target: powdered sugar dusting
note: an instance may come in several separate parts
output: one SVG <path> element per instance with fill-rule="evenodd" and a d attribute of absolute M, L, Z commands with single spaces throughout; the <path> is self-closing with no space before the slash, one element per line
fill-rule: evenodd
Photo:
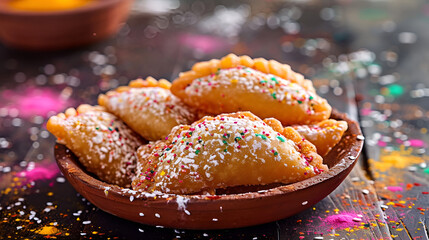
<path fill-rule="evenodd" d="M 152 152 L 151 157 L 143 159 L 144 164 L 139 168 L 140 172 L 133 184 L 136 189 L 156 189 L 166 193 L 190 193 L 199 191 L 203 189 L 214 189 L 227 186 L 242 185 L 261 185 L 276 182 L 293 182 L 315 175 L 316 169 L 308 163 L 309 159 L 302 156 L 294 142 L 275 131 L 269 126 L 258 118 L 250 119 L 249 115 L 230 116 L 225 114 L 212 118 L 206 118 L 189 126 L 181 126 L 175 127 L 169 137 L 170 141 L 158 143 Z M 143 155 L 147 156 L 147 153 L 143 151 Z"/>
<path fill-rule="evenodd" d="M 182 197 L 184 196 L 177 195 L 176 200 L 176 201 L 178 205 L 178 210 L 186 210 L 186 206 L 190 199 L 188 198 Z"/>
<path fill-rule="evenodd" d="M 103 111 L 89 111 L 76 116 L 72 116 L 60 122 L 55 132 L 59 132 L 58 141 L 65 144 L 69 148 L 77 155 L 84 166 L 90 171 L 94 173 L 101 179 L 113 184 L 124 185 L 128 182 L 136 163 L 137 158 L 135 152 L 137 148 L 143 143 L 138 136 L 134 133 L 121 121 L 111 114 Z"/>
<path fill-rule="evenodd" d="M 160 139 L 166 136 L 174 126 L 181 124 L 188 124 L 195 120 L 195 114 L 193 110 L 182 102 L 167 89 L 156 87 L 147 87 L 143 88 L 131 88 L 127 91 L 121 92 L 117 92 L 113 91 L 108 93 L 108 101 L 105 105 L 107 109 L 117 115 L 132 128 L 141 135 L 147 139 L 152 140 Z M 162 126 L 155 125 L 162 123 Z"/>
<path fill-rule="evenodd" d="M 271 74 L 267 74 L 254 69 L 241 66 L 240 67 L 225 69 L 221 69 L 215 74 L 195 79 L 191 83 L 184 91 L 188 94 L 192 94 L 201 96 L 205 95 L 213 89 L 220 88 L 229 88 L 233 87 L 245 90 L 245 91 L 250 93 L 255 92 L 262 93 L 277 101 L 292 105 L 310 101 L 314 98 L 313 93 L 308 91 L 298 84 Z M 309 105 L 308 113 L 313 113 L 314 111 Z"/>

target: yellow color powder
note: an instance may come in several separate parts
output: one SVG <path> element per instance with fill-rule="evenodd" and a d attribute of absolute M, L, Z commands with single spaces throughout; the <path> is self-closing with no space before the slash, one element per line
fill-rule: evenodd
<path fill-rule="evenodd" d="M 9 6 L 13 9 L 20 10 L 40 12 L 46 12 L 55 11 L 68 10 L 78 8 L 84 6 L 95 0 L 13 0 L 9 2 Z"/>
<path fill-rule="evenodd" d="M 45 226 L 35 232 L 42 235 L 52 235 L 58 233 L 59 231 L 56 227 L 50 226 Z"/>
<path fill-rule="evenodd" d="M 369 159 L 370 166 L 374 168 L 374 170 L 383 171 L 383 172 L 388 170 L 391 168 L 396 168 L 403 169 L 407 167 L 415 164 L 419 164 L 425 162 L 425 156 L 416 156 L 412 155 L 412 149 L 404 150 L 402 147 L 401 150 L 392 152 L 382 151 L 379 162 L 373 159 Z"/>

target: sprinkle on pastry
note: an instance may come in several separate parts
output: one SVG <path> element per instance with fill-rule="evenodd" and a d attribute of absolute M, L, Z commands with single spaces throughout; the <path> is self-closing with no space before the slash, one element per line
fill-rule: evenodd
<path fill-rule="evenodd" d="M 307 124 L 324 120 L 330 116 L 331 108 L 327 101 L 316 94 L 312 88 L 307 87 L 301 82 L 297 80 L 293 81 L 279 76 L 287 76 L 284 74 L 279 74 L 280 70 L 272 71 L 279 75 L 271 73 L 270 66 L 275 61 L 267 61 L 263 59 L 252 59 L 245 57 L 238 57 L 234 55 L 229 55 L 219 61 L 213 61 L 199 63 L 195 65 L 192 71 L 184 73 L 177 79 L 173 82 L 171 92 L 177 96 L 189 105 L 199 109 L 204 110 L 212 114 L 218 114 L 246 110 L 251 112 L 262 118 L 266 118 L 273 117 L 281 121 L 283 125 L 300 124 Z M 213 73 L 212 65 L 217 63 L 220 67 Z M 280 69 L 284 67 L 278 67 Z"/>
<path fill-rule="evenodd" d="M 47 128 L 51 133 L 57 137 L 59 143 L 65 144 L 79 159 L 89 172 L 94 173 L 103 181 L 125 187 L 130 185 L 136 162 L 136 149 L 144 143 L 143 140 L 115 116 L 105 111 L 103 107 L 97 106 L 81 105 L 76 109 L 70 108 L 65 111 L 65 114 L 61 113 L 50 118 L 47 124 Z"/>
<path fill-rule="evenodd" d="M 166 80 L 162 79 L 158 81 L 149 76 L 145 81 L 140 79 L 130 82 L 129 86 L 120 87 L 114 91 L 110 91 L 105 95 L 101 94 L 98 100 L 100 105 L 106 107 L 108 111 L 118 116 L 133 129 L 143 137 L 149 140 L 156 140 L 164 138 L 174 126 L 181 124 L 188 124 L 196 120 L 196 114 L 194 110 L 183 103 L 176 96 L 172 95 L 169 89 L 171 84 Z"/>
<path fill-rule="evenodd" d="M 235 186 L 264 185 L 277 182 L 286 183 L 291 183 L 303 180 L 316 175 L 327 168 L 311 143 L 305 140 L 291 127 L 283 128 L 280 122 L 271 121 L 266 123 L 248 111 L 230 114 L 222 114 L 215 117 L 206 117 L 190 125 L 176 126 L 166 140 L 153 143 L 143 146 L 138 151 L 139 160 L 136 175 L 132 184 L 134 190 L 154 191 L 158 190 L 165 193 L 188 194 L 207 191 L 213 193 L 216 189 Z"/>
<path fill-rule="evenodd" d="M 338 121 L 333 119 L 329 119 L 312 125 L 297 125 L 291 126 L 296 130 L 306 139 L 315 145 L 317 151 L 321 156 L 325 156 L 337 143 L 341 140 L 342 136 L 348 127 L 347 122 L 343 121 Z"/>

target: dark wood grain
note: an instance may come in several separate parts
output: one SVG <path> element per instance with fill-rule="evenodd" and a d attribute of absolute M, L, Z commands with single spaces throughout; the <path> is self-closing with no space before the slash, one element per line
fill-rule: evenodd
<path fill-rule="evenodd" d="M 398 23 L 397 27 L 393 32 L 383 31 L 381 25 L 373 26 L 381 30 L 372 41 L 372 50 L 377 58 L 373 61 L 381 67 L 380 77 L 376 75 L 370 76 L 355 83 L 355 88 L 360 94 L 361 100 L 358 105 L 361 110 L 361 121 L 367 125 L 362 128 L 367 138 L 366 154 L 369 161 L 367 166 L 370 174 L 375 182 L 375 189 L 378 194 L 379 201 L 388 206 L 384 211 L 391 238 L 399 239 L 428 239 L 428 216 L 426 212 L 429 208 L 429 197 L 423 193 L 429 191 L 429 174 L 424 173 L 428 159 L 427 154 L 423 149 L 427 147 L 428 139 L 425 132 L 429 122 L 427 116 L 418 117 L 415 113 L 420 112 L 424 115 L 428 113 L 428 105 L 420 98 L 414 98 L 412 92 L 420 87 L 427 87 L 427 75 L 425 70 L 418 66 L 427 61 L 427 49 L 425 45 L 429 39 L 427 34 L 428 26 L 420 22 L 422 13 L 417 9 L 424 6 L 422 1 L 413 1 L 413 3 L 403 9 L 404 14 L 414 14 L 416 17 L 407 21 L 403 21 L 395 16 L 396 9 L 386 10 L 383 20 Z M 358 48 L 368 37 L 369 32 L 363 31 L 352 48 Z M 398 54 L 398 59 L 392 62 L 384 60 L 381 56 L 383 52 Z M 418 40 L 405 43 L 400 37 L 403 33 L 418 37 Z M 383 76 L 399 76 L 400 79 L 388 84 L 381 81 Z M 394 85 L 404 92 L 385 92 Z M 370 6 L 374 11 L 383 11 L 381 6 Z M 425 142 L 421 146 L 406 141 L 418 141 Z M 357 22 L 350 22 L 351 26 L 355 27 Z M 369 6 L 360 6 L 360 9 L 369 8 Z M 399 40 L 393 42 L 392 37 Z M 352 7 L 346 10 L 352 12 Z M 385 159 L 390 156 L 390 162 Z M 398 121 L 401 125 L 394 125 Z"/>

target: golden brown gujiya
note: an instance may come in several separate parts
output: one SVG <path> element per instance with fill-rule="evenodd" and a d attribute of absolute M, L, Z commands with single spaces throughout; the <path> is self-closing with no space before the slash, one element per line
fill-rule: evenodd
<path fill-rule="evenodd" d="M 88 171 L 94 173 L 101 180 L 106 182 L 124 187 L 130 186 L 131 180 L 134 173 L 137 159 L 135 150 L 145 142 L 117 117 L 107 112 L 103 107 L 97 106 L 81 105 L 76 109 L 70 108 L 65 111 L 65 114 L 61 113 L 56 116 L 52 116 L 47 123 L 47 129 L 56 137 L 58 142 L 66 145 L 78 158 Z"/>
<path fill-rule="evenodd" d="M 341 139 L 344 133 L 348 127 L 347 122 L 343 121 L 339 121 L 332 119 L 328 119 L 315 124 L 307 125 L 293 125 L 292 127 L 296 130 L 307 140 L 314 144 L 318 152 L 321 156 L 325 156 Z"/>
<path fill-rule="evenodd" d="M 158 81 L 149 76 L 146 80 L 139 79 L 130 82 L 129 86 L 122 86 L 113 91 L 110 91 L 105 94 L 101 94 L 98 99 L 99 104 L 123 120 L 129 126 L 147 140 L 156 140 L 165 138 L 170 132 L 173 127 L 182 124 L 189 124 L 196 120 L 196 111 L 182 102 L 175 96 L 171 93 L 169 89 L 171 85 L 167 80 L 162 79 Z"/>
<path fill-rule="evenodd" d="M 237 56 L 232 53 L 219 60 L 215 59 L 195 64 L 191 71 L 181 73 L 178 79 L 174 80 L 171 89 L 172 93 L 189 105 L 212 114 L 217 114 L 241 111 L 250 111 L 259 117 L 264 118 L 272 117 L 278 119 L 283 125 L 302 124 L 307 124 L 322 121 L 329 118 L 331 111 L 331 107 L 326 100 L 316 94 L 311 81 L 304 79 L 302 75 L 292 71 L 288 65 L 281 64 L 273 60 L 268 61 L 261 58 L 253 59 L 247 56 Z"/>
<path fill-rule="evenodd" d="M 273 183 L 294 183 L 312 177 L 327 169 L 315 148 L 311 143 L 304 139 L 291 127 L 283 128 L 280 122 L 272 119 L 266 123 L 248 111 L 229 114 L 222 114 L 215 117 L 205 117 L 190 125 L 183 125 L 175 127 L 166 141 L 160 141 L 140 147 L 138 151 L 139 160 L 136 175 L 132 184 L 134 190 L 153 191 L 158 190 L 165 193 L 184 194 L 190 194 L 200 192 L 214 193 L 218 189 L 236 186 L 244 186 L 265 185 Z"/>

